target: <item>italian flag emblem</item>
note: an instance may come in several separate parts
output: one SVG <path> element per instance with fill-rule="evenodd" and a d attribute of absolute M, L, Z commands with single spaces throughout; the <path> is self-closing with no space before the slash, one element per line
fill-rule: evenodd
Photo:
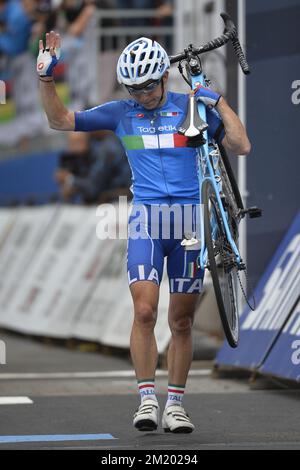
<path fill-rule="evenodd" d="M 162 117 L 175 117 L 179 115 L 179 113 L 177 112 L 161 112 L 160 115 Z"/>
<path fill-rule="evenodd" d="M 188 277 L 192 278 L 196 277 L 197 269 L 197 263 L 196 261 L 194 262 L 190 262 L 188 265 Z"/>

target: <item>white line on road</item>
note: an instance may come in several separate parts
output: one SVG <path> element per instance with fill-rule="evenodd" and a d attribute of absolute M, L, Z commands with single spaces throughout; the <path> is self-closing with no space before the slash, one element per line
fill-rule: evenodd
<path fill-rule="evenodd" d="M 24 404 L 33 404 L 33 401 L 27 397 L 0 397 L 0 405 L 7 405 Z"/>
<path fill-rule="evenodd" d="M 98 379 L 121 378 L 135 378 L 135 372 L 131 370 L 127 371 L 116 371 L 94 372 L 71 372 L 49 373 L 0 373 L 0 380 L 28 380 L 51 379 Z M 211 369 L 192 369 L 189 373 L 189 377 L 208 377 L 211 373 Z M 164 377 L 168 376 L 168 371 L 161 370 L 157 370 L 156 375 L 158 377 Z"/>

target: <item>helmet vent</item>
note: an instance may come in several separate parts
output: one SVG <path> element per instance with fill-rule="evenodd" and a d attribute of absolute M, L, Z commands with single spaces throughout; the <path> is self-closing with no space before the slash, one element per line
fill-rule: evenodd
<path fill-rule="evenodd" d="M 154 40 L 142 37 L 128 45 L 124 50 L 118 61 L 117 70 L 118 82 L 130 86 L 140 85 L 150 80 L 157 80 L 161 78 L 166 70 L 170 67 L 170 62 L 167 53 L 163 47 Z"/>
<path fill-rule="evenodd" d="M 135 61 L 136 55 L 134 51 L 131 51 L 130 54 L 131 63 L 133 64 Z"/>

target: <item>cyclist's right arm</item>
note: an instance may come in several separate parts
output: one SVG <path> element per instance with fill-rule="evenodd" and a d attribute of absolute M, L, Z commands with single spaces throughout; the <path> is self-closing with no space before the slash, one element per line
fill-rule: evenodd
<path fill-rule="evenodd" d="M 59 60 L 60 56 L 60 50 L 61 42 L 60 35 L 55 33 L 54 30 L 46 34 L 45 46 L 43 40 L 39 40 L 39 54 L 37 60 L 37 70 L 40 80 L 40 87 L 42 103 L 47 116 L 50 127 L 54 129 L 61 130 L 71 131 L 75 129 L 75 117 L 74 113 L 66 109 L 57 94 L 53 77 L 53 71 Z"/>
<path fill-rule="evenodd" d="M 37 61 L 37 70 L 40 80 L 40 86 L 42 103 L 47 116 L 50 127 L 57 130 L 70 131 L 78 131 L 109 130 L 115 131 L 119 122 L 120 116 L 123 111 L 123 106 L 121 102 L 112 102 L 81 112 L 74 112 L 67 109 L 62 102 L 57 94 L 53 77 L 53 70 L 58 62 L 60 55 L 60 46 L 61 44 L 60 35 L 52 31 L 46 34 L 46 43 L 45 48 L 42 39 L 39 44 L 39 55 Z"/>
<path fill-rule="evenodd" d="M 114 101 L 106 103 L 85 111 L 74 112 L 67 109 L 63 104 L 57 94 L 53 80 L 46 81 L 44 77 L 40 82 L 41 95 L 44 108 L 48 119 L 49 125 L 52 129 L 67 131 L 87 131 L 108 130 L 115 131 L 119 123 L 120 117 L 124 110 L 122 101 Z"/>
<path fill-rule="evenodd" d="M 45 112 L 47 116 L 50 128 L 58 130 L 67 131 L 75 131 L 75 114 L 73 111 L 69 111 L 63 104 L 59 97 L 58 97 L 53 79 L 51 81 L 47 81 L 44 79 L 40 81 L 40 89 L 42 102 Z"/>

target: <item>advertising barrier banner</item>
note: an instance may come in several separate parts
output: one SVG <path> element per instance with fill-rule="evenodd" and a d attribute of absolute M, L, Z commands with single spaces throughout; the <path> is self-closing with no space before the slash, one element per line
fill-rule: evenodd
<path fill-rule="evenodd" d="M 111 346 L 128 348 L 133 317 L 133 305 L 128 286 L 126 267 L 127 245 L 127 219 L 128 206 L 117 206 L 108 215 L 106 223 L 113 226 L 118 219 L 118 230 L 126 237 L 100 239 L 97 223 L 96 207 L 66 206 L 46 206 L 35 208 L 4 209 L 0 211 L 0 251 L 1 257 L 0 270 L 1 274 L 0 291 L 0 326 L 25 333 L 63 338 L 71 337 L 98 342 Z M 158 321 L 156 327 L 158 350 L 161 354 L 168 345 L 171 335 L 168 326 L 167 312 L 169 299 L 168 282 L 165 276 L 161 288 Z M 127 216 L 119 217 L 118 210 Z"/>
<path fill-rule="evenodd" d="M 247 306 L 241 317 L 241 331 L 239 347 L 235 350 L 226 345 L 220 350 L 216 361 L 218 365 L 230 365 L 245 368 L 258 368 L 262 366 L 260 371 L 269 372 L 275 375 L 296 378 L 299 374 L 299 364 L 298 364 L 300 331 L 299 303 L 300 289 L 300 212 L 299 212 L 288 232 L 281 243 L 272 260 L 260 281 L 255 292 L 257 307 L 253 312 Z"/>

